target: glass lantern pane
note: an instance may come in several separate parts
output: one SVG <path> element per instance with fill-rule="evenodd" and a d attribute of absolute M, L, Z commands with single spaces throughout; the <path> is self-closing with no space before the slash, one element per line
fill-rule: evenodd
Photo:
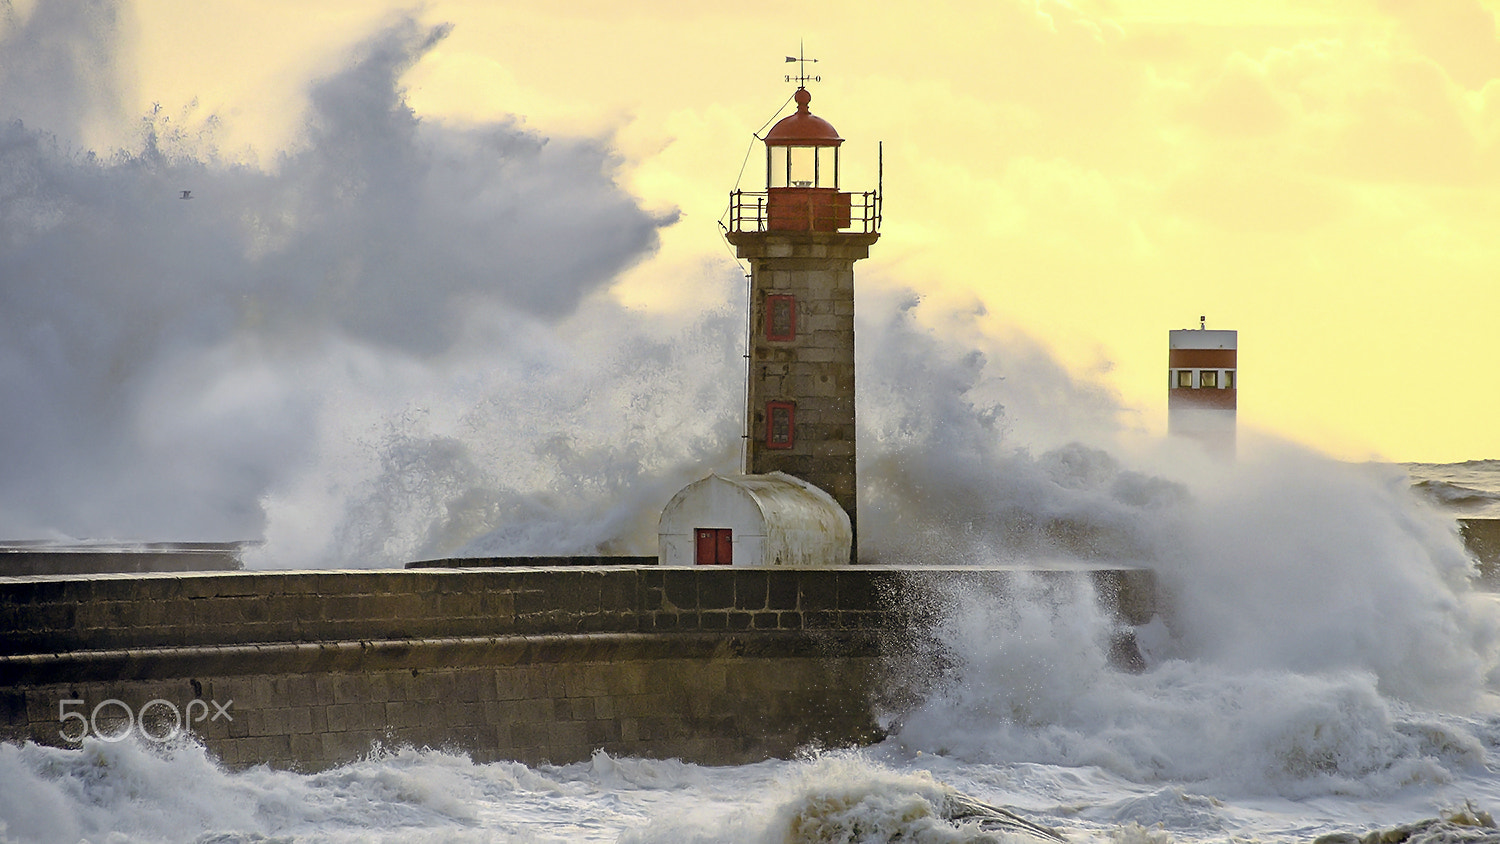
<path fill-rule="evenodd" d="M 790 187 L 812 187 L 816 185 L 816 147 L 788 147 L 790 158 L 790 165 L 788 182 Z"/>
<path fill-rule="evenodd" d="M 788 148 L 781 146 L 768 146 L 768 187 L 776 188 L 788 186 Z"/>

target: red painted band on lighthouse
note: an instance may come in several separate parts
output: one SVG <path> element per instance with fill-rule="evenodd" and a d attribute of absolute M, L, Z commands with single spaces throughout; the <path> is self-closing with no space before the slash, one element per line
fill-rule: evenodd
<path fill-rule="evenodd" d="M 1169 368 L 1224 369 L 1236 368 L 1237 351 L 1233 349 L 1170 349 L 1169 354 Z"/>

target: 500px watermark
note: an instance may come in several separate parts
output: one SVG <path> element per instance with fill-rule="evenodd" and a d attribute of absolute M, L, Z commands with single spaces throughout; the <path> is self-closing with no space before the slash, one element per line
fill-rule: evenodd
<path fill-rule="evenodd" d="M 86 717 L 87 703 L 81 699 L 64 699 L 59 702 L 59 722 L 63 725 L 58 734 L 67 742 L 80 743 L 91 734 L 101 741 L 116 742 L 124 740 L 135 730 L 146 740 L 156 742 L 172 741 L 193 723 L 221 720 L 233 721 L 231 700 L 221 704 L 215 700 L 207 701 L 196 698 L 186 704 L 185 711 L 169 701 L 159 698 L 148 701 L 135 711 L 122 700 L 111 698 L 98 703 Z M 75 711 L 69 707 L 82 707 Z"/>

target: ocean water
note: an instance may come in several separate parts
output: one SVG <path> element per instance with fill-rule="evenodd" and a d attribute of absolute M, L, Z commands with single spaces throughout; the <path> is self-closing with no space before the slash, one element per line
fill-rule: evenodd
<path fill-rule="evenodd" d="M 1463 517 L 1476 518 L 1500 518 L 1500 460 L 1473 460 L 1461 463 L 1445 464 L 1408 463 L 1402 465 L 1410 473 L 1417 489 L 1435 503 Z"/>

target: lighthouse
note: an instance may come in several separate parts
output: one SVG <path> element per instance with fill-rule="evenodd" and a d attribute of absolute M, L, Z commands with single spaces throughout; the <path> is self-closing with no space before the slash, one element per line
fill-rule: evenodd
<path fill-rule="evenodd" d="M 1200 327 L 1196 329 L 1170 330 L 1169 335 L 1169 384 L 1168 389 L 1169 433 L 1197 440 L 1213 455 L 1228 458 L 1233 457 L 1236 449 L 1237 378 L 1237 330 L 1207 330 L 1205 317 L 1200 317 Z"/>
<path fill-rule="evenodd" d="M 797 111 L 777 122 L 764 138 L 766 190 L 731 192 L 727 238 L 750 267 L 746 475 L 782 472 L 808 482 L 827 492 L 846 513 L 857 538 L 856 416 L 855 397 L 854 262 L 867 257 L 880 232 L 880 191 L 845 192 L 840 185 L 842 139 L 832 124 L 810 111 L 811 93 L 802 85 L 793 93 Z"/>
<path fill-rule="evenodd" d="M 659 521 L 659 559 L 663 565 L 838 566 L 855 561 L 857 512 L 854 293 L 854 262 L 866 257 L 880 234 L 880 191 L 845 192 L 840 185 L 842 139 L 828 121 L 811 113 L 806 73 L 796 77 L 795 112 L 776 123 L 764 138 L 765 190 L 730 192 L 726 238 L 750 267 L 744 464 L 740 475 L 712 474 L 683 488 L 666 506 Z"/>

